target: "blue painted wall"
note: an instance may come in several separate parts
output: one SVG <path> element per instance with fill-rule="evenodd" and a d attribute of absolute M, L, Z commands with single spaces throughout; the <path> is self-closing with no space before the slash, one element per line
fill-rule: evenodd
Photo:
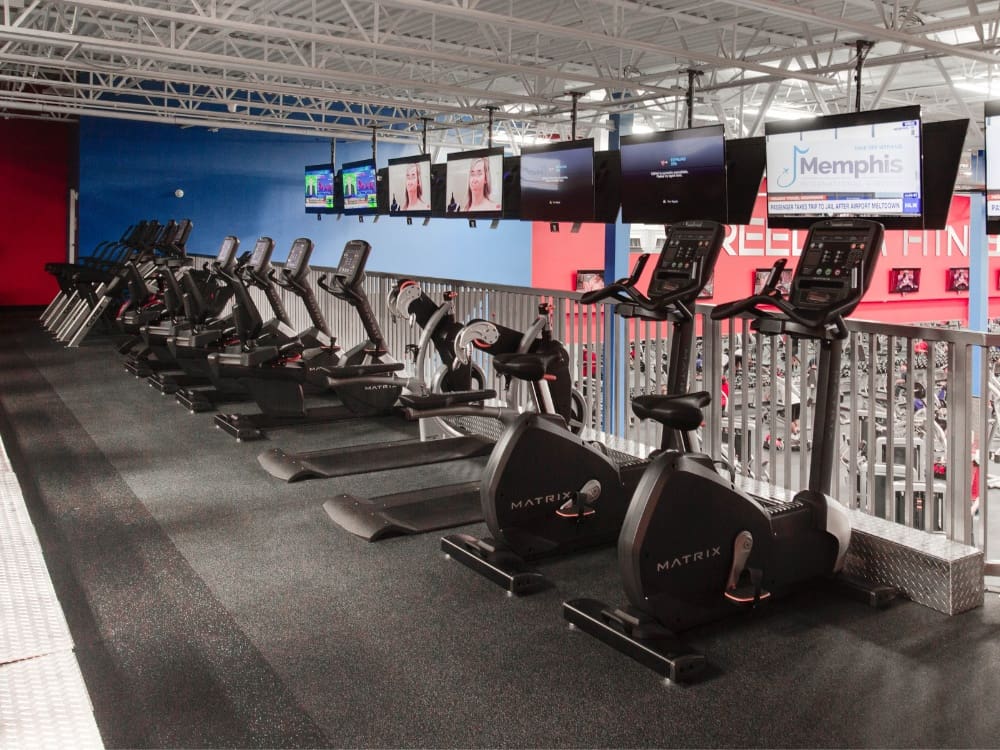
<path fill-rule="evenodd" d="M 444 277 L 523 286 L 531 285 L 531 223 L 507 220 L 494 230 L 484 221 L 473 229 L 463 220 L 432 219 L 428 226 L 406 224 L 405 218 L 382 216 L 379 220 L 324 216 L 321 221 L 303 210 L 303 166 L 329 161 L 329 142 L 325 139 L 252 132 L 192 128 L 82 117 L 80 127 L 80 250 L 85 254 L 103 239 L 120 235 L 125 226 L 143 218 L 191 218 L 194 222 L 189 251 L 214 255 L 224 235 L 236 234 L 248 249 L 256 237 L 267 234 L 276 240 L 275 260 L 283 260 L 295 237 L 310 237 L 316 244 L 313 266 L 335 266 L 346 241 L 361 238 L 374 246 L 369 266 L 372 271 Z M 338 164 L 371 157 L 371 142 L 339 142 L 336 155 Z M 378 143 L 378 167 L 387 166 L 388 159 L 418 153 L 415 147 Z M 175 198 L 176 189 L 184 190 L 184 198 Z"/>

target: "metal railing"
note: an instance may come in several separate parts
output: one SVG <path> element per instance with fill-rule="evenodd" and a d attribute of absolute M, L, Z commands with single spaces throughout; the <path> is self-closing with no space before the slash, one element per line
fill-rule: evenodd
<path fill-rule="evenodd" d="M 844 351 L 836 442 L 839 447 L 833 494 L 845 506 L 985 549 L 988 574 L 1000 573 L 1000 562 L 990 559 L 1000 547 L 1000 533 L 990 533 L 988 491 L 1000 482 L 986 471 L 1000 451 L 996 409 L 1000 388 L 996 375 L 1000 335 L 924 326 L 897 325 L 851 320 Z M 690 361 L 690 390 L 705 389 L 713 396 L 701 434 L 704 452 L 727 460 L 738 475 L 792 491 L 806 485 L 812 441 L 811 431 L 818 352 L 814 342 L 756 335 L 744 318 L 725 324 L 710 320 L 711 305 L 696 305 L 697 353 Z M 536 318 L 539 302 L 552 305 L 552 331 L 569 351 L 575 382 L 590 403 L 589 437 L 605 440 L 618 449 L 643 457 L 660 444 L 659 426 L 633 419 L 628 400 L 638 394 L 663 392 L 669 360 L 668 324 L 618 319 L 610 306 L 581 305 L 578 293 L 484 284 L 448 279 L 414 277 L 435 300 L 446 291 L 454 292 L 457 319 L 485 318 L 522 331 Z M 370 272 L 364 284 L 391 351 L 400 362 L 420 332 L 389 315 L 385 299 L 399 276 Z M 345 349 L 363 339 L 360 320 L 347 305 L 320 291 L 317 296 L 334 336 Z M 285 299 L 295 327 L 302 329 L 311 324 L 304 308 L 296 299 Z M 493 376 L 490 359 L 477 355 L 490 387 L 503 388 Z M 324 269 L 314 269 L 308 281 L 314 286 Z M 256 300 L 266 309 L 262 294 Z"/>

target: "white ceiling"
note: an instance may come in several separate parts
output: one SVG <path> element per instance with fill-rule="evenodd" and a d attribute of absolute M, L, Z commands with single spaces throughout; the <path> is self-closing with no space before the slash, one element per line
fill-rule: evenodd
<path fill-rule="evenodd" d="M 483 142 L 491 115 L 495 142 L 519 144 L 538 137 L 571 136 L 575 101 L 577 137 L 607 133 L 612 113 L 632 113 L 637 126 L 664 129 L 686 126 L 688 80 L 695 80 L 694 125 L 724 121 L 730 137 L 761 134 L 764 120 L 806 113 L 822 114 L 855 110 L 858 42 L 873 42 L 862 69 L 861 104 L 863 110 L 918 103 L 928 120 L 970 116 L 969 148 L 982 144 L 982 101 L 1000 97 L 997 53 L 1000 4 L 957 0 L 912 0 L 908 3 L 865 0 L 694 0 L 687 2 L 652 0 L 179 0 L 0 0 L 0 113 L 65 118 L 89 115 L 169 122 L 185 125 L 277 131 L 343 138 L 423 139 L 425 127 L 429 146 L 446 148 Z"/>

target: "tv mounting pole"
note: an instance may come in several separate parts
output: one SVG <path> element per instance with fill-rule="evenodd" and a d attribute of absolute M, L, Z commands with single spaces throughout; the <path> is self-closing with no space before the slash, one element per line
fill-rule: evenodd
<path fill-rule="evenodd" d="M 875 42 L 866 40 L 855 40 L 856 55 L 854 80 L 856 89 L 855 94 L 855 111 L 860 112 L 862 108 L 861 101 L 862 72 L 865 61 Z"/>
<path fill-rule="evenodd" d="M 687 69 L 688 81 L 688 85 L 686 95 L 687 121 L 687 129 L 693 128 L 693 116 L 694 98 L 695 82 L 697 77 L 702 75 L 702 71 L 695 69 Z"/>
<path fill-rule="evenodd" d="M 485 107 L 488 113 L 487 147 L 492 149 L 493 143 L 494 112 L 499 108 L 495 105 L 489 105 Z"/>
<path fill-rule="evenodd" d="M 428 132 L 427 128 L 428 122 L 432 119 L 427 117 L 420 117 L 423 124 L 422 135 L 422 139 L 421 154 L 427 154 L 427 136 Z"/>
<path fill-rule="evenodd" d="M 577 91 L 571 92 L 572 101 L 571 120 L 571 140 L 575 141 L 577 137 L 577 127 L 578 105 L 578 101 L 582 94 Z"/>

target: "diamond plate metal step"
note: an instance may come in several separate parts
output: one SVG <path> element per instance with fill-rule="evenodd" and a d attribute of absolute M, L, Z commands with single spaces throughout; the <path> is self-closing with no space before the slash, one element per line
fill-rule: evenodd
<path fill-rule="evenodd" d="M 16 477 L 10 473 L 0 474 L 0 664 L 74 648 L 64 616 L 52 585 L 35 531 L 24 504 Z"/>
<path fill-rule="evenodd" d="M 93 709 L 75 656 L 70 650 L 0 666 L 0 745 L 6 750 L 64 750 L 69 747 L 78 750 L 101 750 L 104 746 L 93 715 Z"/>

